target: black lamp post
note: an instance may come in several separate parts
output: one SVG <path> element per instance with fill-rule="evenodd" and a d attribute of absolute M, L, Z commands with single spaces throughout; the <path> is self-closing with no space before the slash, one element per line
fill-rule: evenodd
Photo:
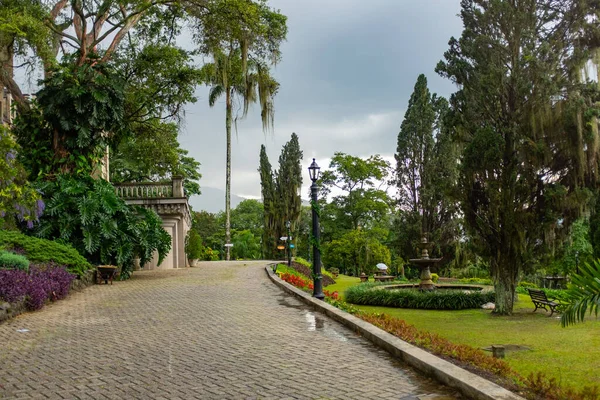
<path fill-rule="evenodd" d="M 291 223 L 289 220 L 286 222 L 287 234 L 287 241 L 288 261 L 288 267 L 291 267 L 291 242 L 290 231 Z"/>
<path fill-rule="evenodd" d="M 312 213 L 312 231 L 314 240 L 313 247 L 313 268 L 314 284 L 313 297 L 323 300 L 325 296 L 324 296 L 322 288 L 321 262 L 320 251 L 320 239 L 319 216 L 317 212 L 318 200 L 318 190 L 317 181 L 319 177 L 320 168 L 313 157 L 313 161 L 309 168 L 309 174 L 312 182 L 311 189 Z"/>

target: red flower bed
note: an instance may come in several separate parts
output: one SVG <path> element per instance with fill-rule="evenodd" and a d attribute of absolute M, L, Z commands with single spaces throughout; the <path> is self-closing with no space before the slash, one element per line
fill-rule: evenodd
<path fill-rule="evenodd" d="M 305 279 L 299 276 L 288 273 L 282 273 L 280 276 L 281 279 L 293 285 L 294 286 L 304 290 L 313 290 L 314 288 L 313 282 Z M 324 290 L 323 292 L 325 296 L 332 299 L 337 300 L 339 295 L 337 291 L 333 292 L 327 291 L 329 290 Z"/>

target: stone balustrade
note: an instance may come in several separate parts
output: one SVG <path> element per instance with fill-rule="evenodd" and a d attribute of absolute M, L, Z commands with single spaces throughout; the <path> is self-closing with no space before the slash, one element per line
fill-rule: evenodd
<path fill-rule="evenodd" d="M 183 179 L 180 177 L 173 177 L 172 181 L 162 182 L 125 183 L 115 185 L 115 189 L 118 196 L 124 199 L 144 199 L 167 198 L 185 198 L 183 188 Z"/>

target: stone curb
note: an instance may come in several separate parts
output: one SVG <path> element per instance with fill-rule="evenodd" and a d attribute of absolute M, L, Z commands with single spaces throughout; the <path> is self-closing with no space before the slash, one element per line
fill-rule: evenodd
<path fill-rule="evenodd" d="M 364 337 L 377 346 L 387 351 L 396 358 L 417 369 L 425 374 L 434 378 L 446 385 L 457 389 L 464 395 L 470 399 L 481 400 L 523 400 L 525 399 L 498 385 L 408 343 L 379 328 L 337 308 L 323 301 L 313 298 L 307 293 L 280 279 L 273 271 L 271 266 L 267 266 L 266 271 L 270 279 L 281 288 L 299 299 L 316 310 L 341 323 Z"/>

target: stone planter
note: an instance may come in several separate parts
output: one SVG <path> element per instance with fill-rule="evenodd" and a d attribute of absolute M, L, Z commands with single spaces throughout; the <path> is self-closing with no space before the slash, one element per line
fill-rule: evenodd
<path fill-rule="evenodd" d="M 188 259 L 189 265 L 191 267 L 196 267 L 198 262 L 198 259 Z"/>
<path fill-rule="evenodd" d="M 133 271 L 137 271 L 141 270 L 141 265 L 140 263 L 141 261 L 139 257 L 135 257 L 133 260 Z"/>

